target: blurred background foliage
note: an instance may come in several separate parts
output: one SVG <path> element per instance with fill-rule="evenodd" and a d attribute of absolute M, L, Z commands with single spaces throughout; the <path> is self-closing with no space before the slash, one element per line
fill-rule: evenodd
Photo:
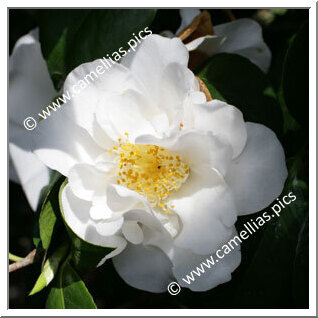
<path fill-rule="evenodd" d="M 183 288 L 179 295 L 173 297 L 167 293 L 154 294 L 137 290 L 127 285 L 118 275 L 110 262 L 86 274 L 83 279 L 98 308 L 308 308 L 309 297 L 308 292 L 309 273 L 308 262 L 308 218 L 309 133 L 308 114 L 309 107 L 308 68 L 308 10 L 296 9 L 240 9 L 232 10 L 210 9 L 213 25 L 224 23 L 237 18 L 251 18 L 256 20 L 262 25 L 264 39 L 272 53 L 272 63 L 268 75 L 264 75 L 250 65 L 245 65 L 255 76 L 271 87 L 272 91 L 270 100 L 256 94 L 250 99 L 246 109 L 242 109 L 246 119 L 263 122 L 276 132 L 284 147 L 289 171 L 289 175 L 283 194 L 293 191 L 297 196 L 295 203 L 285 208 L 280 217 L 273 219 L 242 244 L 242 263 L 234 273 L 231 281 L 207 292 L 195 293 Z M 22 256 L 27 255 L 34 247 L 32 239 L 36 215 L 30 208 L 20 186 L 10 182 L 9 187 L 9 252 Z M 9 308 L 44 308 L 49 289 L 45 289 L 31 298 L 27 296 L 39 275 L 41 264 L 39 262 L 10 274 L 9 295 Z M 37 26 L 43 26 L 41 32 L 49 32 L 54 25 L 61 27 L 54 18 L 54 10 L 39 10 L 9 9 L 9 55 L 17 39 Z M 211 94 L 220 82 L 217 65 L 224 65 L 222 72 L 239 80 L 234 66 L 239 67 L 239 57 L 221 53 L 198 70 L 200 76 L 206 74 Z M 177 9 L 159 9 L 155 15 L 150 14 L 147 23 L 154 34 L 165 30 L 177 30 L 181 20 Z M 70 64 L 65 63 L 56 78 L 52 77 L 58 87 L 65 74 L 80 61 L 72 60 Z M 226 90 L 234 89 L 235 85 L 221 91 L 223 98 L 240 108 L 241 102 L 239 91 L 232 96 L 226 96 Z M 236 225 L 239 232 L 252 216 L 239 217 Z M 120 43 L 113 40 L 120 36 L 115 33 L 109 40 L 116 50 Z M 103 18 L 104 10 L 97 12 L 89 12 L 98 20 Z M 113 32 L 113 26 L 109 22 L 104 31 Z M 240 87 L 247 90 L 243 94 L 248 94 L 249 82 Z M 81 39 L 90 42 L 91 38 L 83 35 Z M 231 59 L 231 67 L 226 67 L 226 62 Z M 252 106 L 259 102 L 257 112 Z M 211 67 L 214 71 L 213 76 L 209 75 Z M 87 55 L 81 57 L 88 59 L 92 57 Z M 52 62 L 53 69 L 55 60 L 53 55 Z M 77 14 L 86 14 L 78 10 Z M 254 220 L 259 214 L 253 214 Z M 103 47 L 96 54 L 101 54 Z M 47 61 L 50 69 L 49 55 Z"/>

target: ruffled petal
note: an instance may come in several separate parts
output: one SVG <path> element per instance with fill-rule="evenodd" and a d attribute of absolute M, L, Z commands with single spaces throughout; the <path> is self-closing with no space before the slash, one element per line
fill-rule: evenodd
<path fill-rule="evenodd" d="M 192 171 L 189 176 L 185 184 L 175 193 L 169 197 L 169 205 L 174 206 L 173 211 L 179 215 L 182 223 L 182 230 L 175 239 L 175 245 L 183 248 L 192 250 L 194 253 L 204 255 L 214 251 L 219 247 L 220 242 L 227 240 L 231 234 L 231 229 L 237 218 L 237 212 L 232 194 L 220 175 L 212 170 L 202 169 L 201 172 Z"/>
<path fill-rule="evenodd" d="M 190 127 L 199 130 L 209 131 L 225 138 L 232 147 L 233 151 L 233 157 L 237 157 L 242 151 L 246 143 L 247 136 L 245 123 L 241 111 L 235 107 L 218 100 L 214 100 L 209 102 L 198 105 L 193 105 L 190 110 L 191 114 L 187 116 L 189 122 L 184 121 L 184 128 Z"/>
<path fill-rule="evenodd" d="M 125 221 L 122 228 L 122 232 L 124 236 L 127 240 L 128 241 L 134 244 L 138 244 L 142 243 L 143 239 L 143 234 L 142 230 L 136 221 Z"/>
<path fill-rule="evenodd" d="M 135 53 L 129 52 L 122 60 L 121 64 L 125 66 L 131 70 L 133 74 L 137 77 L 144 87 L 144 91 L 148 93 L 149 99 L 157 101 L 161 98 L 159 90 L 160 90 L 160 83 L 163 73 L 169 64 L 175 63 L 179 64 L 185 68 L 187 68 L 189 55 L 188 51 L 180 39 L 177 38 L 171 39 L 156 35 L 150 35 L 138 46 Z"/>
<path fill-rule="evenodd" d="M 69 185 L 66 185 L 62 192 L 61 201 L 62 199 L 63 213 L 66 222 L 73 232 L 81 238 L 86 241 L 93 244 L 108 247 L 117 248 L 109 254 L 108 253 L 107 258 L 111 257 L 120 253 L 126 247 L 126 240 L 118 235 L 114 235 L 120 228 L 122 224 L 122 220 L 118 219 L 105 225 L 106 222 L 96 222 L 91 219 L 89 211 L 91 207 L 91 202 L 80 199 L 74 195 Z"/>
<path fill-rule="evenodd" d="M 203 166 L 216 169 L 221 173 L 225 174 L 232 157 L 232 150 L 228 142 L 220 136 L 217 136 L 210 132 L 206 132 L 190 130 L 172 135 L 169 137 L 160 139 L 150 135 L 141 136 L 137 138 L 136 143 L 145 144 L 151 144 L 164 147 L 180 155 L 190 167 L 191 170 L 200 170 Z"/>
<path fill-rule="evenodd" d="M 50 168 L 58 171 L 65 176 L 68 176 L 69 171 L 76 163 L 84 163 L 91 164 L 95 162 L 96 158 L 108 150 L 99 147 L 90 136 L 86 130 L 76 125 L 75 123 L 68 119 L 68 113 L 72 111 L 65 105 L 63 106 L 56 112 L 46 119 L 41 121 L 38 125 L 36 129 L 32 131 L 35 144 L 34 149 L 34 153 Z"/>
<path fill-rule="evenodd" d="M 245 149 L 239 157 L 230 166 L 226 176 L 226 181 L 233 192 L 239 214 L 243 215 L 259 211 L 266 207 L 276 198 L 281 194 L 288 173 L 286 167 L 284 151 L 274 132 L 268 128 L 260 124 L 251 123 L 247 123 L 247 141 Z"/>
<path fill-rule="evenodd" d="M 112 142 L 109 137 L 99 126 L 95 118 L 96 109 L 100 101 L 101 96 L 119 94 L 124 94 L 128 91 L 138 91 L 140 87 L 135 79 L 129 69 L 118 63 L 113 64 L 110 60 L 100 59 L 91 62 L 82 64 L 69 73 L 64 84 L 64 94 L 71 94 L 72 98 L 70 101 L 67 101 L 67 107 L 72 110 L 68 113 L 70 120 L 74 121 L 80 126 L 86 129 L 96 142 L 101 146 L 111 146 Z"/>

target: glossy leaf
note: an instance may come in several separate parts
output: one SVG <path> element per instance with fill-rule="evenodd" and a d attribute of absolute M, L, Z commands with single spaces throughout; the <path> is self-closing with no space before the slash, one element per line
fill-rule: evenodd
<path fill-rule="evenodd" d="M 64 259 L 67 253 L 68 249 L 68 242 L 64 242 L 48 259 L 45 263 L 43 269 L 32 290 L 29 295 L 33 295 L 39 292 L 49 284 L 53 279 L 58 269 L 59 265 Z"/>
<path fill-rule="evenodd" d="M 68 259 L 63 263 L 60 269 L 54 285 L 52 287 L 49 293 L 46 303 L 46 308 L 51 309 L 95 309 L 97 308 L 92 297 L 86 287 L 84 283 L 79 276 L 75 270 L 71 265 Z"/>
<path fill-rule="evenodd" d="M 65 178 L 60 176 L 58 179 L 52 182 L 50 186 L 47 194 L 42 205 L 40 214 L 39 219 L 39 232 L 42 243 L 42 247 L 45 249 L 48 249 L 50 245 L 53 233 L 59 213 L 59 208 L 58 195 L 60 187 L 63 182 Z"/>
<path fill-rule="evenodd" d="M 111 56 L 114 51 L 118 52 L 119 48 L 126 48 L 129 40 L 134 38 L 133 32 L 137 35 L 142 30 L 150 24 L 154 18 L 156 10 L 150 9 L 103 9 L 95 10 L 91 9 L 73 10 L 41 10 L 40 17 L 40 38 L 43 55 L 47 62 L 48 68 L 56 88 L 60 88 L 64 79 L 69 72 L 80 64 L 104 57 Z"/>

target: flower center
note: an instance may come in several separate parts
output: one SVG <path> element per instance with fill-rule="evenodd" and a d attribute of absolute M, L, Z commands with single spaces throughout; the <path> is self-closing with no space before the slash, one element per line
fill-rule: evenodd
<path fill-rule="evenodd" d="M 119 139 L 119 147 L 113 147 L 113 151 L 119 152 L 119 160 L 117 172 L 117 184 L 121 184 L 147 198 L 148 201 L 152 207 L 157 206 L 161 208 L 167 213 L 169 213 L 169 207 L 166 200 L 170 193 L 178 190 L 186 180 L 189 174 L 189 166 L 183 161 L 181 157 L 173 153 L 167 149 L 156 145 L 146 145 L 126 143 L 121 143 L 121 139 Z"/>

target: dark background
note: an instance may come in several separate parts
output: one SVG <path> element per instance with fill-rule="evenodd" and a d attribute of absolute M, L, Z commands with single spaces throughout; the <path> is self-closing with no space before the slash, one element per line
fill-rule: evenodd
<path fill-rule="evenodd" d="M 302 289 L 294 291 L 294 281 L 299 278 L 287 263 L 294 261 L 294 250 L 288 247 L 297 246 L 297 237 L 301 232 L 308 231 L 308 216 L 306 224 L 295 221 L 287 231 L 295 230 L 290 235 L 290 241 L 285 242 L 286 246 L 280 246 L 282 259 L 277 258 L 276 254 L 271 255 L 271 250 L 266 249 L 267 239 L 279 224 L 275 221 L 265 226 L 242 245 L 242 262 L 238 269 L 234 272 L 232 281 L 207 292 L 194 293 L 184 288 L 178 296 L 171 296 L 167 293 L 161 294 L 154 294 L 137 290 L 124 283 L 109 262 L 85 276 L 84 280 L 98 307 L 99 308 L 308 308 L 308 256 L 302 264 L 303 284 Z M 256 19 L 262 24 L 264 39 L 272 53 L 272 65 L 269 73 L 269 77 L 275 90 L 279 89 L 283 58 L 290 38 L 303 24 L 308 18 L 308 10 L 289 10 L 285 13 L 279 11 L 240 9 L 230 11 L 228 10 L 214 9 L 209 11 L 214 25 L 230 21 L 231 17 L 242 18 L 246 17 Z M 33 227 L 36 220 L 35 213 L 30 209 L 20 186 L 10 181 L 9 186 L 9 251 L 20 256 L 26 256 L 34 247 L 32 241 Z M 28 298 L 28 293 L 32 288 L 40 272 L 40 262 L 10 274 L 9 293 L 9 308 L 44 308 L 47 290 Z M 27 33 L 38 25 L 38 15 L 40 10 L 9 9 L 9 55 L 18 38 Z M 297 134 L 305 148 L 300 149 L 294 135 L 285 137 L 282 141 L 287 157 L 296 155 L 301 151 L 305 153 L 301 162 L 297 162 L 297 171 L 301 171 L 301 178 L 308 186 L 308 123 L 302 126 L 302 132 Z M 175 31 L 180 26 L 180 18 L 178 10 L 170 9 L 159 10 L 150 28 L 155 34 L 165 30 Z M 258 258 L 257 250 L 262 248 L 268 251 L 268 255 L 264 259 Z M 300 194 L 306 203 L 308 200 L 308 187 Z M 238 230 L 248 218 L 241 217 L 237 223 Z M 305 242 L 303 248 L 308 251 L 308 242 Z M 301 105 L 308 113 L 308 105 Z M 271 239 L 270 244 L 281 244 Z M 308 209 L 308 204 L 304 205 L 300 209 Z M 262 262 L 261 266 L 257 262 Z"/>

